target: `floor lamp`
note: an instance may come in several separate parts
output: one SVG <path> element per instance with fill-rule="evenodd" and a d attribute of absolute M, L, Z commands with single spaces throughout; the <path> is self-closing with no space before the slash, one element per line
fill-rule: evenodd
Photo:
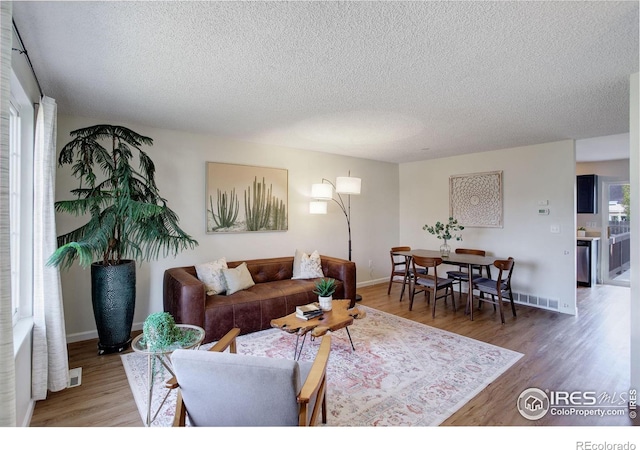
<path fill-rule="evenodd" d="M 321 183 L 312 184 L 311 195 L 313 199 L 310 203 L 310 214 L 327 214 L 327 204 L 331 200 L 338 204 L 346 219 L 348 231 L 348 260 L 352 261 L 351 217 L 351 195 L 359 195 L 361 192 L 361 178 L 351 177 L 349 171 L 349 176 L 345 177 L 337 177 L 335 184 L 328 180 L 323 178 Z M 347 202 L 346 206 L 341 194 L 347 195 Z M 362 297 L 356 293 L 356 301 L 360 301 Z M 337 195 L 337 200 L 334 195 L 334 190 Z"/>

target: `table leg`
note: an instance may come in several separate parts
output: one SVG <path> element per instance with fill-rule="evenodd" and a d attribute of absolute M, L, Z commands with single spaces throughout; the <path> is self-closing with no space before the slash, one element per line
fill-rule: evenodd
<path fill-rule="evenodd" d="M 473 320 L 473 279 L 472 264 L 468 264 L 468 268 L 467 266 L 468 272 L 468 290 L 467 305 L 467 309 L 469 312 L 470 316 L 470 320 Z"/>
<path fill-rule="evenodd" d="M 348 327 L 345 327 L 347 333 L 352 347 L 352 350 L 355 351 L 355 348 L 351 337 L 350 334 Z"/>
<path fill-rule="evenodd" d="M 168 389 L 163 399 L 152 418 L 152 404 L 154 381 L 154 365 L 158 363 L 162 364 L 172 376 L 175 376 L 171 366 L 163 357 L 163 355 L 158 355 L 148 354 L 148 402 L 147 409 L 146 426 L 150 427 L 152 422 L 156 419 L 158 414 L 165 403 L 171 391 Z"/>
<path fill-rule="evenodd" d="M 151 423 L 151 415 L 153 387 L 153 355 L 149 354 L 148 357 L 148 404 L 146 422 L 146 426 L 149 427 Z"/>
<path fill-rule="evenodd" d="M 298 351 L 298 347 L 299 339 L 300 335 L 296 335 L 296 344 L 294 350 L 294 360 L 299 360 L 299 358 L 300 358 L 306 337 L 306 332 L 303 336 L 303 340 Z"/>

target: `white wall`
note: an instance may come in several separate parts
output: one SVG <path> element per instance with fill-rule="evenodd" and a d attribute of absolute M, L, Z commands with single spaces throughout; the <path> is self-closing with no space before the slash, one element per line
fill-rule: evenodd
<path fill-rule="evenodd" d="M 512 280 L 513 292 L 540 297 L 557 302 L 559 311 L 571 314 L 576 314 L 575 254 L 575 150 L 573 140 L 472 154 L 400 165 L 400 244 L 420 248 L 438 249 L 441 241 L 421 229 L 423 225 L 447 220 L 449 213 L 449 176 L 503 170 L 503 228 L 465 228 L 462 242 L 452 241 L 452 248 L 460 247 L 484 249 L 496 257 L 514 257 L 516 262 Z M 549 215 L 537 215 L 539 199 L 548 201 Z M 561 233 L 550 233 L 551 225 L 559 225 Z"/>
<path fill-rule="evenodd" d="M 630 341 L 631 361 L 631 368 L 630 387 L 636 389 L 640 388 L 640 325 L 640 277 L 640 246 L 637 242 L 640 238 L 640 221 L 637 213 L 631 224 L 631 247 L 630 278 L 631 286 L 630 290 L 631 308 L 630 314 L 631 334 Z M 640 212 L 640 146 L 639 131 L 640 115 L 639 111 L 640 97 L 640 82 L 639 73 L 634 73 L 630 78 L 630 194 L 631 202 L 630 207 L 631 211 Z"/>
<path fill-rule="evenodd" d="M 332 201 L 327 216 L 309 215 L 308 210 L 310 187 L 324 178 L 332 180 L 347 173 L 362 178 L 362 194 L 351 198 L 353 254 L 357 267 L 357 282 L 361 285 L 386 276 L 388 269 L 388 249 L 398 242 L 398 165 L 322 153 L 267 146 L 209 136 L 138 126 L 134 124 L 122 124 L 154 140 L 154 145 L 147 149 L 157 168 L 157 183 L 169 206 L 178 214 L 182 228 L 200 242 L 199 246 L 173 257 L 137 265 L 138 287 L 133 329 L 139 328 L 148 314 L 162 310 L 162 287 L 163 273 L 167 268 L 204 262 L 224 256 L 229 260 L 236 260 L 293 255 L 296 248 L 344 258 L 348 257 L 346 218 Z M 205 229 L 205 165 L 206 161 L 244 164 L 288 169 L 289 185 L 289 213 L 288 232 L 226 234 L 206 234 Z M 96 336 L 90 297 L 90 271 L 76 266 L 62 274 L 66 327 L 71 342 Z M 59 115 L 58 121 L 58 150 L 70 140 L 69 131 L 99 123 L 112 122 Z M 75 178 L 71 178 L 69 165 L 57 170 L 56 200 L 70 199 L 69 191 L 77 186 Z M 58 234 L 64 233 L 83 222 L 78 219 L 60 213 L 57 217 Z"/>

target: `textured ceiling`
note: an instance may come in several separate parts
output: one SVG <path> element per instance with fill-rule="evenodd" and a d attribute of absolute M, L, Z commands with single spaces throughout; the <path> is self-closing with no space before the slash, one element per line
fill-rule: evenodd
<path fill-rule="evenodd" d="M 629 75 L 638 71 L 638 2 L 479 2 L 213 2 L 59 2 L 14 2 L 14 18 L 45 94 L 57 100 L 60 113 L 137 123 L 163 128 L 218 135 L 250 141 L 393 162 L 405 162 L 568 139 L 582 139 L 628 133 Z"/>

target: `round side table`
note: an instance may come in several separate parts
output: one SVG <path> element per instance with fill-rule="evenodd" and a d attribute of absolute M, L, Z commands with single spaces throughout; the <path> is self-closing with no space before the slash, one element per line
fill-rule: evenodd
<path fill-rule="evenodd" d="M 132 342 L 131 346 L 134 351 L 148 356 L 148 402 L 146 422 L 145 425 L 149 427 L 156 418 L 158 413 L 164 404 L 168 396 L 171 391 L 167 388 L 167 392 L 152 419 L 151 415 L 153 388 L 153 362 L 154 358 L 159 362 L 170 372 L 172 376 L 175 376 L 170 361 L 169 356 L 174 350 L 181 349 L 198 349 L 203 340 L 205 335 L 204 329 L 198 326 L 183 324 L 176 325 L 182 332 L 190 331 L 194 331 L 193 339 L 188 342 L 183 344 L 177 343 L 161 350 L 152 350 L 147 347 L 142 334 L 135 337 Z"/>

